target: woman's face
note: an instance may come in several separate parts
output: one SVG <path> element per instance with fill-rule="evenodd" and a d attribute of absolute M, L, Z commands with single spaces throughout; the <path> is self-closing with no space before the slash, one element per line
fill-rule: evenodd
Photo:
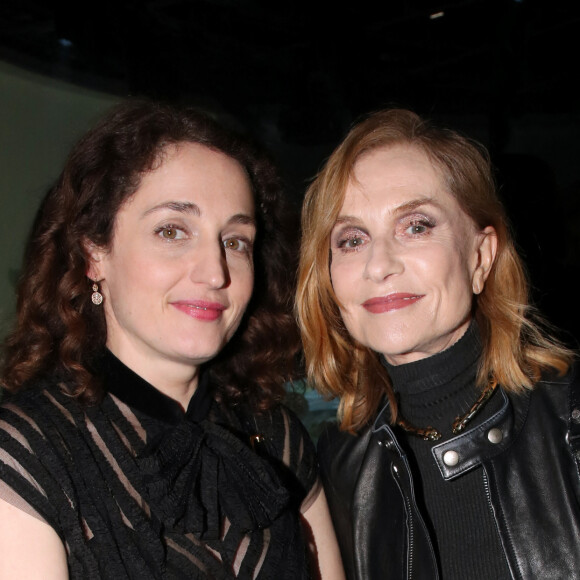
<path fill-rule="evenodd" d="M 194 368 L 214 357 L 232 336 L 240 322 L 252 293 L 253 281 L 252 247 L 256 232 L 253 197 L 248 179 L 242 167 L 233 159 L 198 144 L 184 143 L 168 151 L 167 158 L 159 168 L 145 174 L 137 191 L 121 208 L 116 217 L 112 243 L 109 250 L 93 249 L 89 276 L 101 284 L 107 325 L 107 345 L 114 354 L 139 373 L 150 378 L 169 361 Z"/>
<path fill-rule="evenodd" d="M 401 364 L 418 360 L 446 349 L 460 338 L 470 322 L 473 292 L 480 293 L 495 255 L 496 237 L 492 227 L 479 232 L 453 196 L 446 190 L 440 174 L 422 150 L 406 145 L 397 145 L 371 151 L 358 160 L 354 169 L 354 178 L 348 185 L 340 214 L 331 234 L 331 278 L 346 328 L 357 341 L 377 352 L 382 353 L 391 364 Z"/>

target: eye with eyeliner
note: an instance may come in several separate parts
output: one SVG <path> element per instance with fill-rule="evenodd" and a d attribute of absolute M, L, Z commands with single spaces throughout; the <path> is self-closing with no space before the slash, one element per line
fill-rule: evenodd
<path fill-rule="evenodd" d="M 420 237 L 426 235 L 436 226 L 436 222 L 432 219 L 424 215 L 414 215 L 406 217 L 400 221 L 400 225 L 403 229 L 404 233 L 412 237 Z"/>
<path fill-rule="evenodd" d="M 357 228 L 345 228 L 340 230 L 334 238 L 334 247 L 344 253 L 356 251 L 364 245 L 367 236 L 366 233 Z"/>

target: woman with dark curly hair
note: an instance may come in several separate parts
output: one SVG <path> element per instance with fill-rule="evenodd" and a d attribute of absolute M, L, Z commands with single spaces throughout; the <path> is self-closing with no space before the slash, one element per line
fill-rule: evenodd
<path fill-rule="evenodd" d="M 496 189 L 487 152 L 479 145 L 451 130 L 437 126 L 410 111 L 395 109 L 377 112 L 354 126 L 307 191 L 302 217 L 303 233 L 297 301 L 309 378 L 324 394 L 340 397 L 339 426 L 328 429 L 318 441 L 322 476 L 349 580 L 420 579 L 509 579 L 580 578 L 580 389 L 571 352 L 550 334 L 530 305 L 524 267 L 516 251 Z"/>
<path fill-rule="evenodd" d="M 311 443 L 299 421 L 280 403 L 299 343 L 290 310 L 293 263 L 285 245 L 279 182 L 271 164 L 256 148 L 196 110 L 140 101 L 120 104 L 75 146 L 59 179 L 43 201 L 28 244 L 18 293 L 17 322 L 5 345 L 2 381 L 7 392 L 0 414 L 0 578 L 281 578 L 341 577 L 341 566 Z"/>

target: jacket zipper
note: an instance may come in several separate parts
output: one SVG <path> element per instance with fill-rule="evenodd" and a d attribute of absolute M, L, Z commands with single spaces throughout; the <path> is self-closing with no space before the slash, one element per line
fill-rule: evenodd
<path fill-rule="evenodd" d="M 404 498 L 408 521 L 408 543 L 407 566 L 407 574 L 406 576 L 407 580 L 412 580 L 413 575 L 414 545 L 414 524 L 412 508 L 410 499 L 405 492 L 399 475 L 399 471 L 397 466 L 393 463 L 392 470 L 398 482 L 399 487 L 402 493 Z"/>
<path fill-rule="evenodd" d="M 413 567 L 414 545 L 414 524 L 411 507 L 411 503 L 409 499 L 405 496 L 405 501 L 409 516 L 409 530 L 408 553 L 408 568 L 407 579 L 411 580 L 413 575 L 412 573 Z"/>
<path fill-rule="evenodd" d="M 495 512 L 491 498 L 491 494 L 489 486 L 489 482 L 487 473 L 486 468 L 482 465 L 482 469 L 484 488 L 487 501 L 495 526 L 495 529 L 498 536 L 507 568 L 510 572 L 510 576 L 515 580 L 502 542 L 501 541 L 501 534 L 499 529 Z"/>

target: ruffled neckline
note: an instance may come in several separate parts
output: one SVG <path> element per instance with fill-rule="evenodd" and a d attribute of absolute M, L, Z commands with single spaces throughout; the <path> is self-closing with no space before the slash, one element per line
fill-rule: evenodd
<path fill-rule="evenodd" d="M 167 529 L 183 533 L 192 533 L 200 539 L 208 540 L 220 538 L 224 516 L 234 526 L 244 532 L 268 527 L 285 509 L 290 499 L 289 493 L 270 464 L 255 453 L 251 447 L 225 427 L 209 420 L 210 409 L 214 403 L 211 394 L 212 390 L 207 375 L 203 376 L 185 412 L 177 402 L 163 394 L 107 351 L 103 357 L 101 366 L 103 385 L 105 389 L 133 409 L 145 414 L 156 423 L 154 436 L 148 438 L 146 445 L 137 453 L 136 462 L 141 472 L 144 493 L 154 513 Z"/>

